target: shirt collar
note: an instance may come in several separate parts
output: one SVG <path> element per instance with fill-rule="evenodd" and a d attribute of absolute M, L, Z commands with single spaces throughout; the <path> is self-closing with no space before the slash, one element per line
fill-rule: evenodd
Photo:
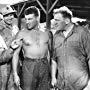
<path fill-rule="evenodd" d="M 10 25 L 5 24 L 6 28 L 12 29 L 12 26 Z"/>
<path fill-rule="evenodd" d="M 74 22 L 73 25 L 74 25 L 71 31 L 69 32 L 76 33 L 77 31 L 78 24 L 77 26 Z M 63 31 L 66 31 L 64 30 L 58 30 L 58 32 L 57 30 L 55 34 L 57 34 L 62 35 Z"/>
<path fill-rule="evenodd" d="M 77 32 L 77 27 L 78 27 L 75 23 L 72 29 L 72 32 L 75 33 Z"/>

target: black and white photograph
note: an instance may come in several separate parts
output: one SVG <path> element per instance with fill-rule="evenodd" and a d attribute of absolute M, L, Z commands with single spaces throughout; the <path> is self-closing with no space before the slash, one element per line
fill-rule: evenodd
<path fill-rule="evenodd" d="M 0 90 L 90 90 L 90 0 L 0 0 Z"/>

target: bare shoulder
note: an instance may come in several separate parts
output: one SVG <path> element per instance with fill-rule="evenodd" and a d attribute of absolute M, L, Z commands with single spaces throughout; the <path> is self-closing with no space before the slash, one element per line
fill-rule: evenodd
<path fill-rule="evenodd" d="M 19 39 L 23 38 L 25 35 L 25 31 L 26 33 L 25 29 L 20 30 L 16 35 L 16 38 Z"/>
<path fill-rule="evenodd" d="M 45 31 L 45 33 L 49 36 L 47 37 L 52 38 L 53 36 L 52 32 L 50 31 Z"/>
<path fill-rule="evenodd" d="M 40 31 L 40 35 L 41 34 L 45 37 L 49 37 L 49 33 L 46 31 Z"/>
<path fill-rule="evenodd" d="M 51 39 L 49 40 L 53 39 L 53 35 L 51 31 L 45 31 L 44 33 L 43 31 L 43 36 L 47 39 Z"/>

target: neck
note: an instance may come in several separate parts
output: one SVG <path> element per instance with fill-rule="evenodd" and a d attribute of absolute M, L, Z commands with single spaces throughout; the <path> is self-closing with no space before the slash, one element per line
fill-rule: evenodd
<path fill-rule="evenodd" d="M 5 22 L 6 25 L 11 27 L 13 25 Z"/>
<path fill-rule="evenodd" d="M 66 31 L 73 30 L 71 28 L 73 27 L 73 23 L 68 23 L 70 24 L 66 25 L 65 29 Z"/>
<path fill-rule="evenodd" d="M 39 30 L 39 25 L 37 24 L 33 29 L 37 31 Z"/>

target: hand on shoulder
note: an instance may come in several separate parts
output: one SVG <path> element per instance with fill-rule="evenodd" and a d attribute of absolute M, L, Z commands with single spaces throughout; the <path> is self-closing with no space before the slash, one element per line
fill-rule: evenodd
<path fill-rule="evenodd" d="M 17 49 L 20 45 L 21 47 L 22 41 L 21 43 L 22 39 L 17 39 L 13 41 L 11 45 L 12 50 L 13 49 Z"/>

